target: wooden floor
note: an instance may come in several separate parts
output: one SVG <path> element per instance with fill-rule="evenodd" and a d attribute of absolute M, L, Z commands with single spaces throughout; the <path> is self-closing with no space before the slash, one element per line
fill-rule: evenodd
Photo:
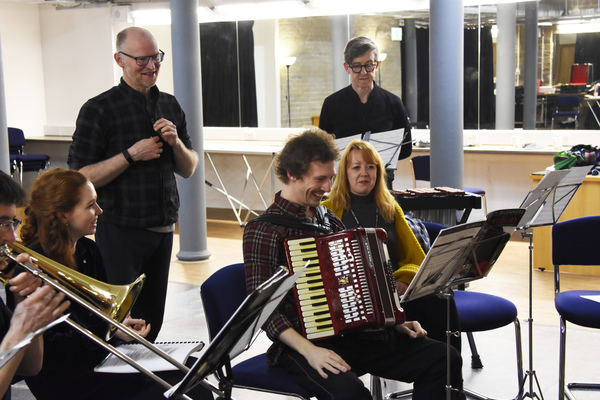
<path fill-rule="evenodd" d="M 179 247 L 179 241 L 177 235 L 175 241 L 170 276 L 172 282 L 200 285 L 207 277 L 220 268 L 227 265 L 243 261 L 241 242 L 243 230 L 237 222 L 216 220 L 208 220 L 208 251 L 212 254 L 208 260 L 199 262 L 180 262 L 176 257 Z M 517 307 L 522 321 L 529 317 L 529 278 L 530 274 L 529 259 L 529 239 L 521 240 L 515 237 L 509 242 L 492 270 L 486 278 L 471 283 L 469 289 L 502 296 L 514 302 Z M 534 323 L 551 326 L 558 326 L 558 315 L 554 307 L 553 272 L 548 270 L 544 271 L 534 269 L 532 275 L 532 314 Z M 585 288 L 600 290 L 600 277 L 576 275 L 572 274 L 563 274 L 561 278 L 562 289 Z"/>

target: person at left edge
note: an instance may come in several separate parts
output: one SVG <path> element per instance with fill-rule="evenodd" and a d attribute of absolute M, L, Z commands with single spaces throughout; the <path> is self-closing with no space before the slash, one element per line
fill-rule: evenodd
<path fill-rule="evenodd" d="M 68 157 L 68 166 L 84 174 L 98 190 L 99 203 L 105 212 L 99 219 L 95 238 L 105 262 L 108 284 L 128 284 L 143 273 L 147 274 L 144 287 L 132 311 L 132 315 L 142 315 L 153 328 L 146 339 L 154 341 L 159 333 L 163 321 L 175 223 L 178 219 L 179 199 L 175 174 L 187 179 L 192 175 L 198 162 L 198 155 L 193 149 L 187 129 L 185 114 L 174 96 L 159 91 L 156 82 L 164 55 L 150 31 L 138 27 L 128 27 L 117 35 L 114 59 L 123 72 L 120 84 L 86 102 L 80 110 Z"/>
<path fill-rule="evenodd" d="M 11 267 L 8 258 L 0 257 L 0 271 L 8 281 L 6 288 L 7 292 L 12 298 L 13 313 L 0 298 L 0 352 L 5 352 L 15 347 L 29 335 L 60 317 L 70 304 L 63 293 L 58 293 L 49 285 L 41 286 L 41 279 L 28 272 L 17 272 L 17 268 Z M 30 340 L 29 344 L 23 347 L 7 361 L 0 369 L 0 399 L 5 400 L 11 400 L 11 384 L 26 376 L 36 375 L 42 367 L 44 344 L 42 335 L 38 334 Z M 26 192 L 8 175 L 0 170 L 0 245 L 12 244 L 17 240 L 15 230 L 20 224 L 22 220 L 17 219 L 17 207 L 24 205 L 26 198 Z M 20 263 L 28 262 L 32 264 L 34 260 L 25 253 L 20 253 L 15 260 Z"/>

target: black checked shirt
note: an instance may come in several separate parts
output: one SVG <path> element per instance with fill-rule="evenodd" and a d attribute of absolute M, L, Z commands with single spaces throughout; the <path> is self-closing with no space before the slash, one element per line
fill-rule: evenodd
<path fill-rule="evenodd" d="M 129 87 L 122 78 L 120 84 L 86 102 L 80 110 L 68 156 L 68 167 L 77 170 L 110 158 L 122 152 L 140 140 L 159 135 L 153 128 L 153 123 L 160 118 L 165 118 L 176 125 L 179 138 L 188 149 L 192 149 L 192 144 L 188 132 L 184 113 L 174 96 L 159 91 L 155 85 L 151 90 L 151 101 L 155 103 L 153 116 L 147 111 L 145 95 Z M 135 228 L 147 228 L 165 226 L 175 223 L 178 219 L 179 199 L 176 182 L 174 153 L 171 147 L 161 139 L 163 144 L 161 156 L 155 160 L 139 162 L 129 167 L 120 175 L 108 184 L 97 189 L 98 203 L 105 211 L 100 219 L 113 224 Z"/>

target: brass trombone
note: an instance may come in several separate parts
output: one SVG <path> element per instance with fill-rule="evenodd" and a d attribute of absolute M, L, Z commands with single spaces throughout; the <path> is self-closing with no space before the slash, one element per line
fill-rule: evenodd
<path fill-rule="evenodd" d="M 14 263 L 50 285 L 58 291 L 65 293 L 68 298 L 108 323 L 108 329 L 103 340 L 90 331 L 70 319 L 66 319 L 65 322 L 140 372 L 148 376 L 167 389 L 172 388 L 170 384 L 107 342 L 113 335 L 117 329 L 122 331 L 147 348 L 186 374 L 190 369 L 176 360 L 140 335 L 133 329 L 121 323 L 129 312 L 140 292 L 145 278 L 143 274 L 132 283 L 128 285 L 111 285 L 97 280 L 54 261 L 16 242 L 0 246 L 0 259 L 5 259 L 9 264 Z M 27 253 L 34 259 L 38 267 L 29 262 L 21 263 L 16 261 L 17 256 L 22 253 Z M 218 393 L 218 389 L 205 379 L 202 384 L 211 390 Z M 0 280 L 6 285 L 8 281 L 5 275 L 0 272 Z"/>

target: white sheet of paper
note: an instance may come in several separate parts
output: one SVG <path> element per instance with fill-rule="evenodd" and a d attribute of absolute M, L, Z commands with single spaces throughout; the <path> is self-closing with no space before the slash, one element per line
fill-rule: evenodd
<path fill-rule="evenodd" d="M 584 295 L 580 297 L 594 301 L 598 303 L 600 303 L 600 295 Z"/>

